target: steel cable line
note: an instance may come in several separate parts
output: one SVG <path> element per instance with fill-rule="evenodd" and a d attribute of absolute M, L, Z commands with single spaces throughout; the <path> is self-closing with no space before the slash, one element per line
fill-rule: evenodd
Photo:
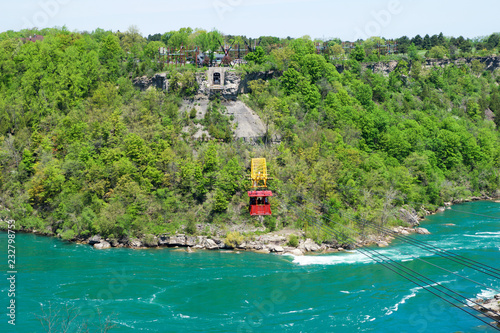
<path fill-rule="evenodd" d="M 449 207 L 449 211 L 450 210 L 458 212 L 465 214 L 467 214 L 479 216 L 485 217 L 493 219 L 500 219 L 500 217 L 498 217 L 482 214 L 474 213 L 465 211 L 457 210 L 453 208 Z"/>
<path fill-rule="evenodd" d="M 428 264 L 447 272 L 474 283 L 475 284 L 482 286 L 490 290 L 500 293 L 500 290 L 495 289 L 480 282 L 476 281 L 440 266 L 418 257 L 409 254 L 410 257 Z M 393 238 L 399 239 L 412 245 L 419 246 L 417 247 L 423 248 L 417 244 L 413 244 L 409 241 L 413 239 L 412 238 L 399 235 L 393 231 L 391 231 Z M 464 264 L 453 259 L 448 257 L 443 257 L 462 264 L 467 267 L 475 270 L 481 273 L 486 273 L 475 268 L 466 264 Z M 373 228 L 378 231 L 381 231 L 380 227 L 372 223 L 368 222 L 368 226 Z M 432 252 L 434 253 L 439 255 L 439 252 Z M 332 219 L 325 218 L 330 221 Z M 491 274 L 486 274 L 491 276 Z M 388 232 L 382 231 L 386 233 Z"/>
<path fill-rule="evenodd" d="M 348 213 L 341 213 L 338 209 L 334 210 L 342 216 L 345 216 L 352 221 L 357 222 L 353 219 L 356 219 L 364 224 L 362 225 L 367 225 L 373 228 L 377 228 L 385 233 L 390 235 L 405 242 L 410 243 L 418 247 L 458 263 L 495 278 L 500 279 L 500 270 L 483 263 L 465 257 L 422 241 L 400 235 L 388 228 L 383 226 L 379 226 L 365 219 L 355 218 L 350 218 Z M 323 203 L 320 204 L 324 207 Z"/>
<path fill-rule="evenodd" d="M 363 219 L 355 218 L 350 218 L 348 213 L 338 213 L 342 216 L 345 216 L 352 221 L 356 220 L 363 222 L 363 224 L 389 235 L 395 238 L 416 246 L 427 251 L 431 252 L 475 270 L 495 278 L 500 279 L 500 270 L 483 263 L 477 261 L 427 243 L 425 242 L 401 235 L 386 227 L 382 226 L 378 226 L 372 222 Z"/>
<path fill-rule="evenodd" d="M 468 314 L 488 325 L 500 331 L 500 328 L 495 326 L 472 313 L 467 311 L 462 307 L 435 293 L 427 288 L 431 287 L 444 294 L 461 304 L 472 310 L 476 311 L 500 324 L 500 322 L 476 309 L 465 302 L 436 287 L 437 286 L 449 291 L 488 311 L 494 312 L 454 291 L 427 277 L 409 268 L 405 267 L 399 263 L 388 257 L 373 249 L 361 248 L 357 248 L 356 251 L 357 251 L 378 263 L 380 263 L 387 268 L 415 284 L 421 287 Z M 323 223 L 319 222 L 313 217 L 312 224 L 318 227 L 331 236 L 340 236 L 337 231 L 326 226 Z M 428 286 L 422 285 L 408 277 L 408 275 L 410 276 L 427 285 Z M 419 276 L 431 282 L 431 284 L 419 278 Z M 358 242 L 350 237 L 347 237 L 354 243 Z M 389 267 L 390 266 L 401 271 L 397 272 Z M 407 275 L 405 275 L 401 272 L 407 273 Z M 304 214 L 310 217 L 310 215 Z M 307 220 L 311 219 L 305 218 Z"/>
<path fill-rule="evenodd" d="M 321 223 L 316 221 L 313 224 L 320 227 L 324 231 L 331 235 L 331 232 L 335 233 L 337 239 L 346 237 L 343 235 L 339 235 L 338 231 L 330 228 Z M 484 286 L 488 289 L 493 290 L 493 289 L 481 283 L 460 275 L 456 273 L 450 271 L 437 265 L 429 263 L 430 264 L 437 267 L 441 269 L 480 285 Z M 443 288 L 455 294 L 484 309 L 490 311 L 481 305 L 469 299 L 462 295 L 457 293 L 450 289 L 439 284 Z M 437 283 L 415 271 L 408 268 L 412 272 L 425 278 L 435 283 Z M 359 232 L 348 227 L 343 225 L 341 226 L 358 234 L 359 236 Z M 357 243 L 357 241 L 348 236 L 346 238 L 350 239 L 352 242 Z M 380 255 L 390 260 L 394 262 L 393 260 L 383 255 Z M 332 220 L 327 218 L 327 219 L 336 224 L 338 223 Z M 315 219 L 315 218 L 308 214 L 306 215 Z M 449 296 L 454 297 L 444 292 L 442 292 Z M 468 305 L 458 300 L 456 300 L 463 304 Z M 423 262 L 428 262 L 422 259 Z M 328 228 L 326 231 L 323 229 Z M 361 243 L 360 246 L 364 246 Z M 494 318 L 489 318 L 494 320 Z M 480 311 L 475 309 L 473 310 Z M 295 203 L 300 204 L 296 202 L 296 200 Z M 396 264 L 400 264 L 395 262 Z M 373 251 L 378 252 L 374 250 Z M 420 259 L 421 258 L 415 258 Z M 492 311 L 491 312 L 496 313 Z"/>

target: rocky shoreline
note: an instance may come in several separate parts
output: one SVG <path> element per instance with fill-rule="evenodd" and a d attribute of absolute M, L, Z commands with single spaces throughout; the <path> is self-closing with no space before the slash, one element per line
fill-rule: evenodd
<path fill-rule="evenodd" d="M 125 237 L 118 240 L 114 239 L 105 239 L 98 235 L 94 236 L 87 240 L 79 241 L 80 244 L 88 244 L 99 250 L 124 247 L 135 249 L 158 248 L 184 248 L 189 252 L 197 250 L 226 250 L 249 251 L 260 253 L 291 254 L 297 256 L 308 254 L 331 253 L 354 249 L 357 247 L 352 244 L 340 244 L 336 242 L 327 242 L 318 244 L 309 238 L 303 238 L 303 235 L 293 234 L 302 239 L 299 240 L 297 246 L 291 246 L 289 238 L 284 234 L 273 233 L 259 236 L 252 236 L 235 244 L 231 241 L 225 238 L 202 236 L 193 236 L 182 234 L 153 236 L 155 235 L 146 235 L 143 239 Z M 371 235 L 364 240 L 357 243 L 364 246 L 375 244 L 380 247 L 387 247 L 393 238 L 392 236 L 377 236 Z M 424 228 L 413 228 L 400 226 L 392 229 L 395 234 L 402 235 L 408 235 L 412 233 L 429 234 L 428 230 Z"/>
<path fill-rule="evenodd" d="M 259 253 L 288 254 L 297 256 L 309 254 L 316 254 L 333 253 L 348 250 L 352 250 L 359 246 L 377 245 L 379 247 L 387 247 L 396 235 L 409 235 L 413 233 L 424 234 L 431 234 L 427 229 L 419 227 L 420 221 L 429 215 L 444 211 L 451 205 L 467 202 L 483 200 L 495 200 L 487 196 L 474 197 L 446 202 L 444 207 L 440 207 L 432 212 L 422 208 L 420 214 L 413 209 L 408 207 L 399 209 L 399 218 L 410 226 L 408 227 L 399 226 L 391 228 L 392 234 L 369 235 L 362 239 L 357 239 L 356 245 L 352 244 L 340 244 L 335 241 L 331 241 L 318 244 L 310 238 L 306 238 L 304 233 L 300 230 L 292 230 L 275 232 L 258 236 L 248 236 L 238 235 L 242 238 L 236 242 L 229 240 L 220 233 L 216 236 L 207 236 L 179 234 L 173 235 L 166 234 L 160 235 L 146 235 L 141 238 L 135 238 L 123 237 L 119 239 L 102 238 L 99 234 L 88 238 L 79 238 L 73 241 L 80 244 L 88 244 L 99 250 L 124 247 L 134 249 L 161 248 L 183 248 L 188 252 L 199 250 L 222 250 L 251 251 Z M 53 234 L 43 233 L 36 230 L 23 230 L 20 232 L 27 232 L 49 236 L 57 236 Z M 292 234 L 296 236 L 296 246 L 291 246 L 289 236 Z"/>
<path fill-rule="evenodd" d="M 498 294 L 493 297 L 489 299 L 483 300 L 485 299 L 477 299 L 473 301 L 478 304 L 474 306 L 475 309 L 480 311 L 486 315 L 490 319 L 496 320 L 492 324 L 500 328 L 500 323 L 497 321 L 500 321 L 500 294 Z"/>
<path fill-rule="evenodd" d="M 413 233 L 424 234 L 431 234 L 427 229 L 419 227 L 420 220 L 424 217 L 419 217 L 416 211 L 412 209 L 399 208 L 399 218 L 411 227 L 400 226 L 391 228 L 392 234 L 369 235 L 356 240 L 356 244 L 349 243 L 341 244 L 335 241 L 330 241 L 319 244 L 309 238 L 300 230 L 285 230 L 261 235 L 243 236 L 238 231 L 236 239 L 221 236 L 201 236 L 181 234 L 171 235 L 167 234 L 159 235 L 146 235 L 140 239 L 124 237 L 120 239 L 105 239 L 98 235 L 94 236 L 89 239 L 78 241 L 82 244 L 88 244 L 99 250 L 117 247 L 126 247 L 134 249 L 157 248 L 184 248 L 189 252 L 197 250 L 226 250 L 251 251 L 260 253 L 289 254 L 297 256 L 308 254 L 332 253 L 347 250 L 352 250 L 359 246 L 377 245 L 379 247 L 387 247 L 396 235 L 408 235 Z M 295 235 L 295 242 L 290 241 L 290 235 Z M 425 216 L 432 213 L 425 211 Z"/>
<path fill-rule="evenodd" d="M 135 238 L 105 239 L 98 235 L 86 240 L 79 240 L 80 244 L 88 244 L 97 249 L 106 249 L 116 247 L 126 247 L 134 249 L 157 248 L 184 248 L 189 252 L 197 250 L 226 250 L 251 251 L 260 253 L 291 254 L 297 256 L 308 254 L 315 254 L 332 253 L 356 249 L 354 244 L 340 244 L 336 242 L 327 242 L 319 244 L 308 238 L 299 230 L 291 231 L 299 240 L 297 246 L 291 246 L 286 233 L 277 232 L 259 236 L 252 236 L 234 244 L 223 237 L 194 236 L 182 234 L 172 235 L 146 235 L 141 239 Z M 432 214 L 445 211 L 447 207 L 460 203 L 483 200 L 493 200 L 488 196 L 454 200 L 443 204 L 446 205 L 433 211 L 422 209 L 421 214 L 409 207 L 399 209 L 399 218 L 411 227 L 398 226 L 391 229 L 394 235 L 409 235 L 413 233 L 424 234 L 431 234 L 427 229 L 419 227 L 420 221 Z M 387 235 L 371 235 L 357 242 L 361 246 L 377 245 L 379 247 L 387 247 L 395 237 Z"/>

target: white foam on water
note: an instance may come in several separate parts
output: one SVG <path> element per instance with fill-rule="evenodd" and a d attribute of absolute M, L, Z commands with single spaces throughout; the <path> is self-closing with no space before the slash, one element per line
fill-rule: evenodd
<path fill-rule="evenodd" d="M 464 237 L 482 238 L 492 239 L 495 238 L 500 238 L 500 232 L 479 232 L 472 235 L 465 234 Z"/>
<path fill-rule="evenodd" d="M 306 308 L 308 309 L 297 310 L 293 310 L 286 312 L 279 312 L 281 316 L 282 315 L 289 314 L 302 313 L 306 311 L 310 311 L 315 309 L 311 308 Z"/>
<path fill-rule="evenodd" d="M 187 315 L 180 314 L 177 316 L 183 319 L 188 319 L 192 318 L 191 316 Z M 193 317 L 193 319 L 195 319 L 198 317 Z"/>
<path fill-rule="evenodd" d="M 340 253 L 324 256 L 293 256 L 293 263 L 303 266 L 310 265 L 327 265 L 350 264 L 362 264 L 375 263 L 375 261 L 369 257 L 359 252 L 354 251 L 345 253 Z M 433 253 L 425 251 L 421 251 L 409 253 L 406 248 L 402 248 L 403 252 L 396 248 L 391 249 L 387 248 L 388 249 L 376 249 L 377 254 L 372 254 L 371 255 L 378 259 L 378 254 L 385 256 L 394 261 L 411 261 L 418 257 L 432 256 Z M 387 258 L 382 258 L 386 260 Z"/>
<path fill-rule="evenodd" d="M 115 323 L 119 325 L 120 325 L 130 328 L 134 329 L 136 328 L 132 325 L 134 324 L 129 324 L 125 322 L 121 321 L 112 321 Z"/>
<path fill-rule="evenodd" d="M 486 290 L 481 290 L 481 293 L 477 294 L 476 298 L 486 299 L 490 299 L 494 297 L 497 293 L 497 291 L 492 289 L 484 289 Z"/>
<path fill-rule="evenodd" d="M 350 253 L 345 254 L 341 254 L 325 256 L 293 256 L 293 262 L 302 266 L 311 265 L 326 265 L 349 264 L 368 263 L 372 261 L 371 259 L 359 253 Z"/>
<path fill-rule="evenodd" d="M 457 280 L 453 280 L 449 281 L 443 281 L 421 287 L 422 286 L 415 287 L 411 289 L 410 290 L 411 293 L 409 295 L 405 295 L 400 301 L 393 306 L 388 308 L 384 308 L 383 310 L 387 310 L 385 314 L 387 316 L 393 314 L 393 313 L 398 311 L 399 307 L 399 306 L 404 304 L 410 299 L 414 297 L 418 294 L 418 292 L 426 288 L 437 286 L 438 284 L 441 285 L 452 282 Z"/>
<path fill-rule="evenodd" d="M 365 315 L 363 320 L 361 321 L 360 322 L 360 323 L 371 322 L 377 319 L 375 318 L 373 318 L 369 315 Z"/>
<path fill-rule="evenodd" d="M 408 300 L 413 297 L 415 297 L 420 289 L 424 289 L 421 287 L 418 287 L 410 289 L 411 293 L 409 295 L 405 295 L 400 301 L 393 306 L 389 308 L 385 308 L 384 310 L 387 310 L 385 314 L 387 316 L 392 314 L 393 313 L 398 311 L 400 305 L 405 304 L 407 300 Z"/>
<path fill-rule="evenodd" d="M 340 291 L 341 293 L 348 294 L 353 294 L 362 293 L 366 291 L 364 290 L 359 290 L 355 291 Z"/>

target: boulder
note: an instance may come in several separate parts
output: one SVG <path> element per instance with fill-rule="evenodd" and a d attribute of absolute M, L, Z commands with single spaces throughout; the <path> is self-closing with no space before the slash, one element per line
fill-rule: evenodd
<path fill-rule="evenodd" d="M 271 245 L 269 248 L 270 251 L 273 252 L 280 253 L 284 252 L 284 250 L 282 246 L 276 245 Z"/>
<path fill-rule="evenodd" d="M 118 247 L 120 244 L 117 239 L 112 239 L 109 241 L 112 247 Z"/>
<path fill-rule="evenodd" d="M 214 240 L 210 239 L 206 239 L 204 243 L 204 247 L 209 250 L 212 250 L 219 249 L 219 247 L 215 242 Z"/>
<path fill-rule="evenodd" d="M 175 235 L 177 236 L 173 236 L 169 237 L 169 240 L 168 245 L 171 246 L 185 246 L 186 244 L 186 237 L 183 235 Z"/>
<path fill-rule="evenodd" d="M 92 237 L 91 237 L 88 242 L 89 245 L 93 245 L 101 242 L 102 238 L 100 237 L 102 236 L 96 235 Z"/>
<path fill-rule="evenodd" d="M 302 256 L 304 255 L 302 251 L 299 249 L 297 248 L 292 250 L 286 251 L 286 254 L 291 254 L 295 256 Z"/>
<path fill-rule="evenodd" d="M 393 227 L 393 232 L 397 233 L 398 234 L 404 235 L 408 235 L 414 230 L 410 228 L 401 227 L 403 226 L 399 226 L 394 228 Z"/>
<path fill-rule="evenodd" d="M 412 226 L 419 225 L 419 221 L 417 213 L 413 208 L 409 208 L 409 210 L 405 209 L 406 208 L 401 208 L 399 211 L 399 218 L 403 221 L 411 225 Z"/>
<path fill-rule="evenodd" d="M 170 236 L 166 236 L 164 235 L 160 236 L 158 240 L 158 244 L 162 246 L 173 246 L 171 247 L 178 246 L 186 246 L 186 238 L 185 236 L 181 234 L 181 235 Z M 189 246 L 195 246 L 194 242 L 193 244 Z"/>
<path fill-rule="evenodd" d="M 106 249 L 111 248 L 111 244 L 106 241 L 102 240 L 104 241 L 98 242 L 100 243 L 96 243 L 92 246 L 96 249 Z"/>
<path fill-rule="evenodd" d="M 143 246 L 143 244 L 141 240 L 137 239 L 130 239 L 129 241 L 129 245 L 132 247 L 138 248 Z"/>
<path fill-rule="evenodd" d="M 315 252 L 320 250 L 320 246 L 310 239 L 306 239 L 303 243 L 299 245 L 299 249 L 305 252 Z"/>
<path fill-rule="evenodd" d="M 427 235 L 432 234 L 425 228 L 417 228 L 416 231 L 419 234 Z"/>
<path fill-rule="evenodd" d="M 385 247 L 389 246 L 388 242 L 384 241 L 380 241 L 378 242 L 377 243 L 378 247 Z"/>

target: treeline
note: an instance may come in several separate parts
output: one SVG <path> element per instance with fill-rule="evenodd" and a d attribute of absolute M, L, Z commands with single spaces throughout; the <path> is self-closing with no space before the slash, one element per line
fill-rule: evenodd
<path fill-rule="evenodd" d="M 398 223 L 397 208 L 403 205 L 432 208 L 452 199 L 494 193 L 499 190 L 500 145 L 497 127 L 500 113 L 499 72 L 484 71 L 479 63 L 472 67 L 425 68 L 415 59 L 410 69 L 403 59 L 388 77 L 364 71 L 356 58 L 346 60 L 343 74 L 336 72 L 334 57 L 317 54 L 314 41 L 303 38 L 288 41 L 285 46 L 268 50 L 262 45 L 247 56 L 249 63 L 237 69 L 246 72 L 268 68 L 283 70 L 281 79 L 251 82 L 251 94 L 241 98 L 259 113 L 267 128 L 266 138 L 256 146 L 232 140 L 230 119 L 219 102 L 213 100 L 205 119 L 197 120 L 195 111 L 180 113 L 181 100 L 198 91 L 192 67 L 169 73 L 172 89 L 168 92 L 153 90 L 141 92 L 132 87 L 131 78 L 143 72 L 155 73 L 159 65 L 152 55 L 161 41 L 148 41 L 133 29 L 123 34 L 99 30 L 90 33 L 76 33 L 61 29 L 41 30 L 46 39 L 35 43 L 21 41 L 24 32 L 0 33 L 0 214 L 16 219 L 18 226 L 61 235 L 65 239 L 99 234 L 113 238 L 170 232 L 209 233 L 211 224 L 222 228 L 233 223 L 260 223 L 248 216 L 247 199 L 249 165 L 251 157 L 266 157 L 273 180 L 270 188 L 277 194 L 272 200 L 274 215 L 263 221 L 270 230 L 287 226 L 304 227 L 304 220 L 294 214 L 292 207 L 311 208 L 327 217 L 343 220 L 337 212 L 347 212 L 385 224 Z M 192 139 L 194 125 L 202 125 L 217 141 L 203 142 Z M 265 144 L 278 139 L 280 144 Z"/>

